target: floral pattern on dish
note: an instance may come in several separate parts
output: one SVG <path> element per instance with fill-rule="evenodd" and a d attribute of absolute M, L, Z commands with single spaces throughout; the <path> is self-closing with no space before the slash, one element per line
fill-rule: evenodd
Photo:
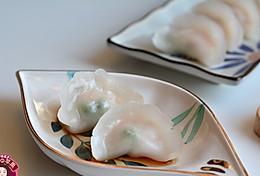
<path fill-rule="evenodd" d="M 227 54 L 223 64 L 214 68 L 211 69 L 215 70 L 221 70 L 225 69 L 236 68 L 234 71 L 233 76 L 238 76 L 244 73 L 255 64 L 260 61 L 260 42 L 258 42 L 255 46 L 247 44 L 243 44 L 235 51 L 231 52 L 227 52 Z"/>
<path fill-rule="evenodd" d="M 121 166 L 144 167 L 154 167 L 167 166 L 171 165 L 173 166 L 176 164 L 177 160 L 170 161 L 166 162 L 159 162 L 146 158 L 133 158 L 126 156 L 124 156 L 114 159 L 107 160 L 103 162 L 96 161 L 93 157 L 91 153 L 91 149 L 90 140 L 92 134 L 92 130 L 82 133 L 76 134 L 69 132 L 63 124 L 58 121 L 53 121 L 50 125 L 53 133 L 59 133 L 60 138 L 59 142 L 66 148 L 73 151 L 80 159 L 95 162 L 106 164 Z M 191 107 L 181 113 L 172 119 L 173 127 L 174 128 L 179 125 L 183 125 L 183 129 L 180 134 L 183 139 L 185 144 L 189 144 L 193 139 L 196 135 L 203 122 L 205 107 L 201 104 L 194 103 Z M 199 174 L 216 175 L 226 175 L 227 172 L 232 172 L 232 168 L 228 161 L 223 160 L 219 159 L 210 159 L 205 165 L 196 169 L 199 171 L 195 172 Z M 192 128 L 189 136 L 185 141 L 185 136 L 188 130 L 188 128 Z M 187 119 L 189 123 L 184 123 L 185 119 Z M 80 143 L 77 145 L 75 144 L 77 140 Z M 76 145 L 75 147 L 72 146 Z"/>

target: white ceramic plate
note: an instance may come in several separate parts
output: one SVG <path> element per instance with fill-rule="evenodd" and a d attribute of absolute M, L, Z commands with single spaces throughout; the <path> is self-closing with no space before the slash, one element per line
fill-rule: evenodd
<path fill-rule="evenodd" d="M 251 73 L 260 61 L 260 41 L 255 43 L 245 42 L 237 49 L 226 54 L 225 61 L 219 65 L 209 68 L 192 61 L 175 56 L 172 56 L 162 53 L 155 48 L 152 43 L 152 37 L 154 33 L 163 26 L 167 25 L 172 22 L 176 16 L 191 10 L 193 6 L 205 0 L 194 0 L 190 1 L 184 0 L 173 0 L 165 5 L 154 10 L 136 22 L 132 23 L 116 34 L 108 39 L 108 44 L 114 48 L 118 49 L 120 51 L 146 61 L 172 68 L 213 82 L 237 85 L 244 78 Z"/>
<path fill-rule="evenodd" d="M 25 115 L 25 119 L 32 136 L 42 151 L 55 161 L 69 168 L 82 175 L 91 176 L 99 176 L 104 175 L 109 176 L 130 175 L 134 176 L 155 175 L 167 175 L 171 176 L 184 175 L 198 175 L 202 176 L 211 175 L 248 176 L 244 167 L 233 147 L 227 135 L 211 109 L 200 99 L 189 91 L 170 83 L 147 77 L 135 75 L 119 73 L 110 73 L 108 74 L 120 84 L 127 84 L 129 88 L 141 93 L 144 97 L 146 103 L 151 103 L 156 105 L 172 119 L 172 130 L 182 136 L 183 142 L 182 154 L 175 161 L 163 163 L 156 162 L 145 158 L 136 158 L 122 157 L 104 162 L 96 162 L 91 155 L 90 143 L 89 142 L 92 133 L 72 134 L 65 130 L 57 120 L 56 114 L 59 107 L 59 94 L 61 89 L 68 80 L 72 77 L 74 72 L 70 71 L 18 71 L 17 76 L 20 86 L 23 106 Z"/>

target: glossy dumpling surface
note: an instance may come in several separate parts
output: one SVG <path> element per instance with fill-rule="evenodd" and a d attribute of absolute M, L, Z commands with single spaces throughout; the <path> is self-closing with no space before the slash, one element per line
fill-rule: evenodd
<path fill-rule="evenodd" d="M 256 4 L 255 0 L 222 0 L 226 3 L 231 6 L 239 19 L 244 29 L 246 39 L 255 41 L 259 39 L 260 33 L 260 22 L 259 11 L 257 7 L 257 2 Z"/>
<path fill-rule="evenodd" d="M 220 24 L 224 31 L 226 40 L 227 40 L 228 50 L 232 50 L 237 48 L 237 47 L 241 45 L 244 37 L 244 34 L 242 26 L 239 20 L 236 16 L 232 8 L 226 4 L 222 1 L 218 0 L 208 0 L 204 2 L 194 7 L 196 8 L 193 9 L 194 12 L 199 14 L 204 15 L 214 20 L 218 23 Z"/>
<path fill-rule="evenodd" d="M 58 112 L 58 117 L 59 121 L 66 125 L 71 132 L 78 133 L 90 130 L 94 127 L 99 119 L 107 110 L 116 105 L 132 101 L 139 102 L 143 103 L 143 97 L 139 94 L 121 85 L 118 85 L 116 81 L 112 80 L 107 73 L 103 70 L 98 70 L 95 72 L 79 72 L 75 73 L 74 77 L 66 84 L 61 92 L 60 99 L 61 106 Z"/>
<path fill-rule="evenodd" d="M 175 18 L 171 26 L 164 27 L 153 35 L 153 43 L 156 48 L 165 53 L 172 55 L 178 54 L 187 56 L 187 57 L 195 59 L 201 63 L 207 66 L 212 66 L 221 63 L 224 59 L 225 54 L 227 49 L 227 46 L 224 32 L 221 26 L 213 20 L 207 17 L 202 15 L 192 14 L 186 14 Z"/>
<path fill-rule="evenodd" d="M 91 139 L 92 154 L 96 159 L 101 161 L 116 158 L 126 154 L 133 157 L 147 157 L 159 161 L 168 161 L 176 158 L 179 150 L 180 150 L 180 143 L 179 136 L 175 135 L 171 129 L 171 120 L 163 114 L 158 108 L 153 105 L 136 103 L 129 103 L 118 107 L 110 109 L 107 113 L 102 116 L 93 131 Z"/>

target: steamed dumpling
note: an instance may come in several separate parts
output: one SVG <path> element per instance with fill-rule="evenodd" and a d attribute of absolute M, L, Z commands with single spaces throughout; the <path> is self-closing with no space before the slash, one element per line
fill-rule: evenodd
<path fill-rule="evenodd" d="M 156 32 L 152 40 L 155 47 L 165 53 L 173 55 L 174 54 L 179 54 L 187 56 L 194 59 L 207 66 L 212 66 L 220 63 L 223 61 L 227 48 L 225 36 L 222 27 L 213 20 L 205 16 L 194 14 L 186 14 L 176 18 L 171 26 L 165 27 L 160 30 Z"/>
<path fill-rule="evenodd" d="M 103 70 L 98 70 L 95 72 L 79 72 L 75 73 L 74 77 L 67 83 L 61 92 L 60 99 L 61 106 L 58 112 L 58 117 L 59 121 L 66 125 L 71 132 L 78 133 L 90 130 L 95 126 L 101 116 L 109 109 L 114 106 L 124 103 L 132 101 L 137 102 L 143 102 L 143 97 L 139 94 L 133 91 L 119 85 L 109 78 L 109 75 Z"/>
<path fill-rule="evenodd" d="M 193 9 L 195 13 L 196 13 L 207 16 L 215 21 L 219 24 L 220 24 L 223 29 L 225 33 L 225 37 L 227 41 L 228 50 L 232 50 L 237 48 L 237 47 L 241 45 L 244 37 L 244 34 L 243 29 L 239 21 L 231 7 L 226 4 L 222 1 L 216 0 L 208 0 L 198 5 Z"/>
<path fill-rule="evenodd" d="M 100 161 L 116 158 L 123 155 L 128 155 L 134 157 L 147 157 L 159 161 L 168 161 L 176 158 L 180 149 L 180 141 L 179 136 L 173 133 L 170 119 L 163 114 L 156 106 L 147 104 L 133 103 L 128 103 L 116 108 L 112 108 L 102 116 L 93 131 L 91 139 L 92 155 L 93 153 L 94 158 Z"/>
<path fill-rule="evenodd" d="M 260 20 L 259 13 L 256 2 L 253 0 L 224 0 L 224 2 L 231 6 L 235 12 L 242 25 L 244 29 L 246 39 L 255 41 L 259 39 L 260 33 Z"/>

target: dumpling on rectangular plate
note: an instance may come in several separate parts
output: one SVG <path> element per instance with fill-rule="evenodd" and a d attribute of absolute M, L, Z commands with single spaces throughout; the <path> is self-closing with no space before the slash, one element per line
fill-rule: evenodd
<path fill-rule="evenodd" d="M 119 85 L 116 81 L 111 79 L 107 73 L 103 70 L 100 69 L 95 72 L 76 72 L 74 76 L 64 87 L 61 92 L 60 99 L 61 106 L 58 112 L 58 117 L 59 121 L 65 125 L 68 129 L 70 131 L 74 133 L 79 133 L 87 131 L 93 129 L 96 124 L 101 116 L 108 110 L 112 107 L 125 103 L 133 101 L 143 103 L 143 96 L 134 91 L 130 90 L 126 87 L 122 85 Z"/>
<path fill-rule="evenodd" d="M 172 55 L 182 55 L 196 60 L 204 65 L 209 66 L 213 66 L 222 62 L 224 58 L 227 48 L 227 44 L 224 32 L 222 28 L 218 23 L 211 19 L 205 16 L 196 14 L 187 14 L 176 17 L 171 25 L 163 28 L 154 34 L 152 41 L 154 46 L 158 49 L 164 53 Z"/>
<path fill-rule="evenodd" d="M 255 0 L 222 0 L 226 3 L 232 7 L 241 23 L 244 29 L 245 34 L 245 38 L 248 40 L 256 41 L 259 40 L 260 36 L 260 22 L 259 9 L 257 8 L 257 4 Z"/>
<path fill-rule="evenodd" d="M 146 157 L 158 161 L 166 162 L 177 158 L 181 148 L 181 141 L 180 136 L 176 134 L 171 130 L 172 126 L 169 118 L 159 110 L 156 106 L 148 104 L 143 104 L 131 102 L 111 109 L 102 116 L 93 131 L 91 141 L 92 154 L 96 160 L 102 161 L 116 158 L 123 155 L 128 155 L 132 157 Z"/>
<path fill-rule="evenodd" d="M 244 33 L 242 25 L 241 25 L 239 20 L 236 16 L 232 8 L 228 5 L 223 2 L 225 1 L 215 0 L 208 0 L 201 3 L 194 7 L 193 11 L 198 14 L 204 15 L 212 19 L 218 23 L 223 28 L 227 42 L 228 50 L 232 50 L 237 48 L 242 44 L 244 37 Z"/>

